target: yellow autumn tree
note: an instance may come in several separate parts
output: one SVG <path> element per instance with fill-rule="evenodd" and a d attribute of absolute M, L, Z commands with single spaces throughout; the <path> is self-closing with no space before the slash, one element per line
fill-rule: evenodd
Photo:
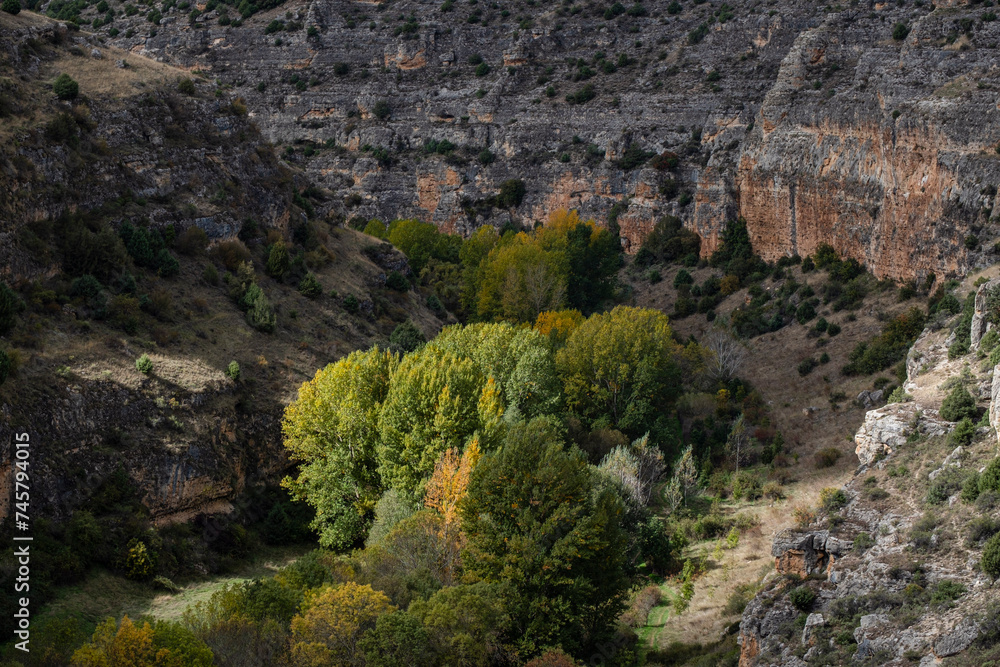
<path fill-rule="evenodd" d="M 575 309 L 554 311 L 547 311 L 539 314 L 534 325 L 534 329 L 544 336 L 549 337 L 556 346 L 562 346 L 571 334 L 584 320 L 582 313 Z"/>
<path fill-rule="evenodd" d="M 292 619 L 291 626 L 292 637 L 291 642 L 293 664 L 305 667 L 334 667 L 364 665 L 364 656 L 359 643 L 365 632 L 374 626 L 379 616 L 396 611 L 387 596 L 380 591 L 373 590 L 370 586 L 348 582 L 335 587 L 325 586 L 308 594 L 302 604 L 301 612 Z"/>
<path fill-rule="evenodd" d="M 425 506 L 437 511 L 441 515 L 440 534 L 444 547 L 444 570 L 447 577 L 453 578 L 460 564 L 460 552 L 465 543 L 460 528 L 459 503 L 465 498 L 473 469 L 482 456 L 478 441 L 475 436 L 461 454 L 454 448 L 444 452 L 435 466 L 435 470 L 426 486 Z"/>

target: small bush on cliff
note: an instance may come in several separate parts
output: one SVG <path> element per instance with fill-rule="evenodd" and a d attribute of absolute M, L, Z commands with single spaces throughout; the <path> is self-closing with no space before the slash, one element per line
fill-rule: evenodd
<path fill-rule="evenodd" d="M 16 15 L 20 12 L 21 8 L 19 0 L 3 0 L 2 5 L 0 5 L 1 10 L 12 15 Z"/>
<path fill-rule="evenodd" d="M 136 369 L 140 372 L 147 375 L 153 371 L 153 363 L 147 354 L 144 354 L 138 358 L 135 363 Z"/>
<path fill-rule="evenodd" d="M 301 294 L 302 294 L 308 298 L 318 298 L 323 292 L 322 286 L 314 274 L 308 273 L 300 282 L 298 288 Z"/>
<path fill-rule="evenodd" d="M 183 78 L 178 84 L 178 91 L 186 95 L 194 95 L 196 91 L 195 85 L 191 78 Z"/>
<path fill-rule="evenodd" d="M 234 381 L 238 381 L 241 375 L 241 370 L 239 364 L 234 360 L 228 364 L 226 371 L 226 375 Z"/>
<path fill-rule="evenodd" d="M 968 446 L 972 441 L 976 432 L 976 428 L 970 417 L 963 417 L 958 423 L 950 435 L 951 444 L 958 446 Z"/>
<path fill-rule="evenodd" d="M 965 418 L 971 419 L 977 416 L 977 411 L 976 402 L 973 396 L 967 391 L 963 385 L 956 385 L 942 403 L 940 414 L 941 418 L 953 422 L 957 422 Z"/>
<path fill-rule="evenodd" d="M 358 298 L 354 295 L 347 295 L 344 299 L 343 306 L 346 311 L 351 314 L 356 314 L 359 310 L 360 304 Z"/>
<path fill-rule="evenodd" d="M 56 78 L 53 84 L 53 91 L 60 100 L 71 100 L 77 98 L 79 91 L 79 84 L 67 74 L 63 73 Z"/>
<path fill-rule="evenodd" d="M 811 609 L 817 595 L 809 588 L 804 586 L 800 586 L 792 590 L 789 594 L 789 598 L 793 605 L 801 611 L 805 612 Z"/>
<path fill-rule="evenodd" d="M 984 547 L 982 557 L 980 562 L 983 572 L 995 579 L 1000 576 L 1000 533 L 990 538 Z"/>
<path fill-rule="evenodd" d="M 898 41 L 902 41 L 908 36 L 910 29 L 906 24 L 901 22 L 897 22 L 894 26 L 892 32 L 892 36 L 893 40 Z"/>
<path fill-rule="evenodd" d="M 835 511 L 840 509 L 847 505 L 850 499 L 842 489 L 828 488 L 821 489 L 820 498 L 821 506 L 827 511 Z"/>
<path fill-rule="evenodd" d="M 1000 456 L 992 460 L 986 467 L 979 477 L 978 485 L 979 493 L 984 494 L 987 492 L 996 492 L 1000 491 Z"/>

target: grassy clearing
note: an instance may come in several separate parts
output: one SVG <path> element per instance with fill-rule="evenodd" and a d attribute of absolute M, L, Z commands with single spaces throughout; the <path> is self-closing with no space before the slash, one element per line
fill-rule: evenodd
<path fill-rule="evenodd" d="M 38 622 L 54 617 L 71 616 L 81 619 L 86 623 L 88 632 L 101 621 L 108 617 L 120 617 L 124 614 L 134 617 L 149 615 L 157 618 L 177 620 L 189 606 L 210 598 L 212 594 L 226 585 L 274 574 L 278 569 L 291 563 L 309 549 L 302 546 L 263 549 L 252 562 L 248 563 L 236 573 L 187 582 L 177 594 L 170 594 L 156 589 L 149 583 L 134 582 L 106 571 L 97 571 L 79 584 L 62 588 L 57 598 L 38 614 Z"/>

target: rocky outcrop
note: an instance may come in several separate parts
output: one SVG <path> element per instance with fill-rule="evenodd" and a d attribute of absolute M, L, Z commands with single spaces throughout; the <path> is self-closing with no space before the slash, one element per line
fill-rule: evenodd
<path fill-rule="evenodd" d="M 855 436 L 856 452 L 861 465 L 870 465 L 905 445 L 911 435 L 918 434 L 929 436 L 940 435 L 947 432 L 950 426 L 938 417 L 936 410 L 922 409 L 914 402 L 891 403 L 883 407 L 866 413 L 865 420 Z"/>
<path fill-rule="evenodd" d="M 1000 278 L 996 278 L 979 286 L 977 290 L 974 302 L 974 311 L 971 325 L 970 338 L 970 347 L 971 351 L 977 351 L 982 337 L 992 328 L 992 324 L 989 320 L 988 305 L 988 297 L 1000 287 Z"/>
<path fill-rule="evenodd" d="M 851 549 L 851 543 L 830 536 L 829 531 L 802 532 L 786 529 L 777 535 L 772 542 L 772 555 L 775 559 L 775 568 L 778 573 L 795 575 L 804 578 L 814 574 L 828 574 L 836 559 Z"/>

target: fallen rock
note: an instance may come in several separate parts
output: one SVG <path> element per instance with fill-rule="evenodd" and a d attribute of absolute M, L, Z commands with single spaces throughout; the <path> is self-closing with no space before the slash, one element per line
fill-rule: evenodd
<path fill-rule="evenodd" d="M 92 49 L 90 54 L 92 58 L 96 59 L 100 59 L 104 58 L 100 50 L 96 48 Z"/>

